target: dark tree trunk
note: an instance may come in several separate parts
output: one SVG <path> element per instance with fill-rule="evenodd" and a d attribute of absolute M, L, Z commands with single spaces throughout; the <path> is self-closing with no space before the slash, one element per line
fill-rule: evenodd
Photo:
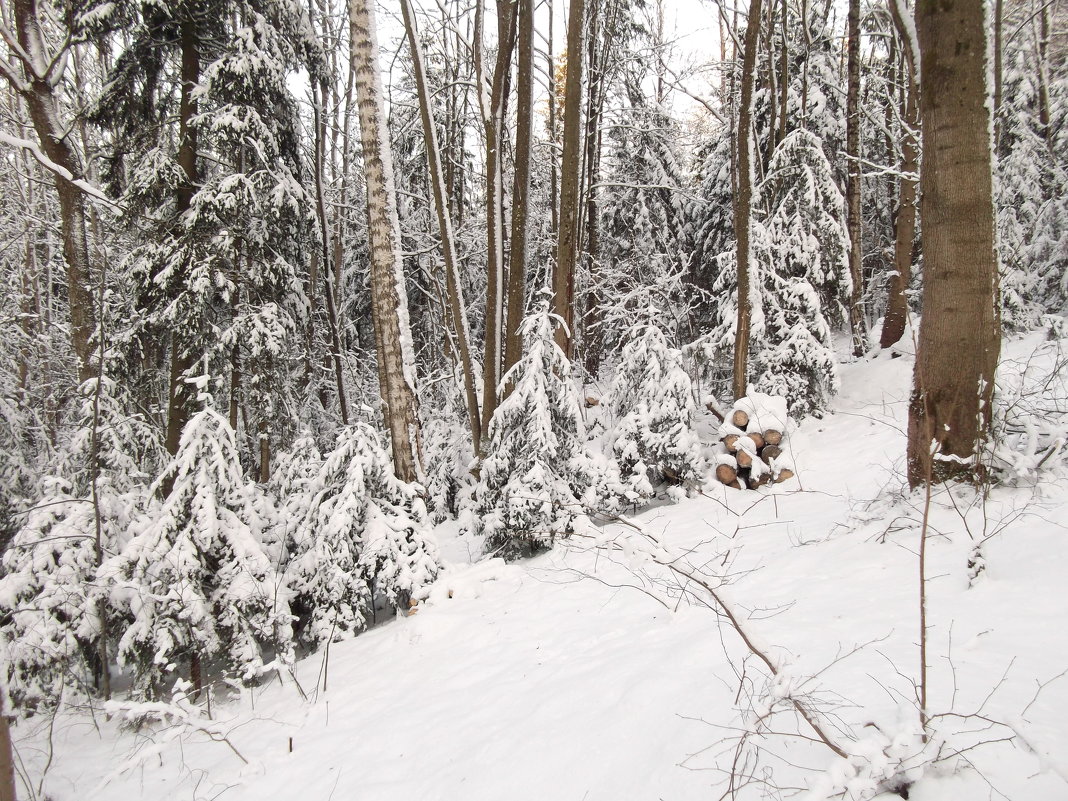
<path fill-rule="evenodd" d="M 1000 348 L 1000 326 L 991 167 L 991 117 L 987 96 L 985 12 L 983 0 L 919 0 L 915 14 L 921 61 L 920 113 L 922 124 L 921 218 L 923 229 L 924 281 L 922 312 L 908 430 L 908 477 L 911 486 L 950 478 L 979 476 L 978 449 L 990 433 L 994 379 Z"/>
<path fill-rule="evenodd" d="M 750 297 L 751 264 L 750 241 L 753 185 L 753 146 L 752 136 L 753 86 L 761 19 L 761 0 L 750 0 L 749 13 L 744 43 L 738 123 L 738 187 L 734 204 L 734 223 L 736 242 L 736 261 L 738 281 L 737 315 L 732 388 L 735 399 L 745 396 L 748 385 L 748 360 L 751 318 Z"/>
<path fill-rule="evenodd" d="M 564 106 L 563 149 L 561 159 L 561 182 L 560 215 L 555 267 L 553 277 L 553 310 L 565 323 L 554 332 L 556 342 L 569 360 L 572 354 L 574 315 L 574 283 L 579 251 L 579 235 L 581 208 L 580 188 L 582 176 L 583 33 L 585 10 L 585 0 L 570 0 L 567 36 L 567 67 Z"/>
<path fill-rule="evenodd" d="M 509 256 L 504 360 L 502 368 L 502 375 L 518 362 L 522 354 L 523 344 L 520 328 L 524 311 L 528 234 L 529 201 L 533 131 L 534 5 L 533 0 L 518 0 L 517 121 L 513 189 L 511 247 Z"/>
<path fill-rule="evenodd" d="M 862 173 L 860 161 L 861 155 L 860 74 L 860 0 L 849 0 L 848 27 L 847 146 L 847 223 L 850 240 L 849 265 L 852 287 L 849 305 L 849 317 L 854 356 L 861 356 L 865 349 L 865 322 L 862 307 L 863 279 L 862 268 L 862 213 L 861 209 Z"/>

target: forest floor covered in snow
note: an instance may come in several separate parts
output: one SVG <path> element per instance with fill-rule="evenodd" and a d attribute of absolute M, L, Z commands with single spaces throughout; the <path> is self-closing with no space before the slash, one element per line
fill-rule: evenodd
<path fill-rule="evenodd" d="M 774 487 L 744 492 L 713 483 L 677 504 L 659 503 L 634 515 L 636 524 L 702 575 L 727 579 L 723 589 L 747 630 L 782 673 L 774 682 L 713 604 L 699 604 L 687 582 L 626 545 L 638 535 L 631 526 L 604 521 L 599 536 L 561 541 L 551 553 L 518 563 L 478 559 L 478 546 L 449 525 L 438 528 L 447 568 L 419 609 L 299 662 L 294 673 L 250 691 L 218 692 L 211 713 L 186 701 L 154 708 L 168 719 L 131 730 L 119 701 L 109 714 L 72 709 L 18 723 L 13 731 L 21 775 L 20 798 L 86 801 L 149 799 L 450 800 L 717 799 L 734 785 L 742 797 L 869 798 L 890 788 L 879 783 L 890 773 L 911 782 L 909 799 L 1068 800 L 1068 483 L 1054 474 L 992 489 L 985 497 L 969 487 L 936 487 L 930 501 L 926 560 L 929 738 L 922 739 L 916 692 L 920 675 L 918 550 L 926 496 L 906 489 L 903 464 L 912 357 L 882 355 L 843 366 L 843 387 L 830 416 L 804 421 L 788 438 L 798 478 Z M 833 754 L 787 703 L 801 697 L 848 757 Z M 1004 359 L 1025 360 L 1041 341 L 1037 336 L 1005 343 Z M 127 705 L 131 714 L 154 712 L 144 705 Z"/>

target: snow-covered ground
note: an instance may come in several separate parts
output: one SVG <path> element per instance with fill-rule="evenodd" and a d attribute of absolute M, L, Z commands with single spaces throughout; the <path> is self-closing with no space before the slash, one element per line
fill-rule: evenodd
<path fill-rule="evenodd" d="M 183 724 L 120 730 L 121 715 L 75 711 L 19 723 L 14 730 L 21 771 L 34 781 L 19 797 L 58 801 L 192 799 L 325 801 L 535 799 L 717 799 L 727 790 L 732 767 L 743 796 L 871 797 L 870 767 L 901 760 L 918 767 L 933 754 L 942 759 L 911 772 L 910 799 L 1068 800 L 1068 486 L 1052 477 L 980 496 L 967 487 L 934 490 L 927 551 L 928 701 L 935 737 L 925 745 L 919 738 L 916 685 L 920 671 L 917 549 L 925 496 L 904 489 L 903 462 L 911 358 L 882 356 L 843 367 L 843 389 L 831 416 L 805 422 L 787 437 L 798 478 L 770 489 L 741 492 L 716 485 L 677 504 L 648 507 L 634 519 L 704 573 L 731 577 L 726 590 L 753 637 L 784 670 L 772 693 L 807 693 L 840 748 L 866 757 L 842 760 L 820 743 L 794 713 L 782 709 L 761 728 L 752 722 L 766 700 L 765 674 L 717 612 L 683 597 L 661 567 L 579 539 L 526 563 L 470 562 L 477 547 L 446 525 L 439 532 L 448 568 L 420 609 L 303 661 L 292 676 L 216 705 L 209 720 L 194 708 Z M 1006 345 L 1009 357 L 1021 358 L 1037 346 L 1036 337 Z"/>

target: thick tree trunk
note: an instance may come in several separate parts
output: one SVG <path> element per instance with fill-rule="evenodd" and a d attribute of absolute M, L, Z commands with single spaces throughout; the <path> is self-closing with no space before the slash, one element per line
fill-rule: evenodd
<path fill-rule="evenodd" d="M 533 131 L 534 5 L 533 0 L 519 0 L 518 16 L 517 113 L 511 230 L 505 335 L 505 350 L 502 375 L 518 362 L 522 354 L 523 345 L 521 325 L 525 304 L 526 266 L 527 261 L 529 204 Z"/>
<path fill-rule="evenodd" d="M 18 42 L 22 50 L 32 60 L 23 62 L 25 81 L 13 85 L 25 100 L 42 150 L 49 160 L 65 170 L 75 180 L 84 179 L 84 169 L 80 155 L 70 144 L 67 130 L 61 121 L 59 101 L 54 90 L 62 76 L 65 57 L 56 53 L 54 64 L 49 68 L 49 52 L 39 21 L 36 0 L 14 0 L 13 6 Z M 96 324 L 91 292 L 90 257 L 87 230 L 88 209 L 83 191 L 70 181 L 53 172 L 53 177 L 59 202 L 63 249 L 67 272 L 71 344 L 78 362 L 78 378 L 81 383 L 95 376 L 90 341 Z"/>
<path fill-rule="evenodd" d="M 400 244 L 400 229 L 396 201 L 393 170 L 379 70 L 373 0 L 348 0 L 351 56 L 354 66 L 367 196 L 367 209 L 371 270 L 370 276 L 372 319 L 375 333 L 379 380 L 385 421 L 390 432 L 395 472 L 402 480 L 410 482 L 422 478 L 421 437 L 415 381 L 415 365 L 412 347 Z"/>
<path fill-rule="evenodd" d="M 734 219 L 738 289 L 732 388 L 735 400 L 745 396 L 748 385 L 748 359 L 751 317 L 750 283 L 753 278 L 750 242 L 753 183 L 753 143 L 752 130 L 753 90 L 761 17 L 761 0 L 750 0 L 749 13 L 744 43 L 738 123 L 738 160 L 737 191 L 734 204 Z"/>
<path fill-rule="evenodd" d="M 978 449 L 990 433 L 994 379 L 1000 348 L 1000 328 L 991 169 L 991 115 L 987 100 L 985 10 L 983 0 L 918 0 L 916 20 L 921 62 L 920 114 L 922 122 L 921 218 L 923 229 L 924 281 L 922 312 L 908 430 L 908 477 L 911 486 L 944 479 L 979 475 Z"/>
<path fill-rule="evenodd" d="M 847 226 L 850 239 L 849 266 L 852 285 L 849 306 L 849 318 L 854 356 L 861 356 L 865 349 L 865 321 L 862 308 L 863 279 L 862 274 L 862 213 L 861 208 L 862 176 L 861 163 L 860 66 L 860 0 L 849 0 L 848 25 L 847 150 Z"/>
<path fill-rule="evenodd" d="M 583 27 L 585 12 L 585 0 L 570 0 L 567 36 L 567 68 L 565 89 L 561 175 L 560 217 L 553 281 L 553 299 L 552 310 L 565 324 L 556 328 L 555 341 L 569 360 L 572 354 L 574 315 L 574 282 L 579 250 L 579 233 L 581 209 L 580 186 L 582 178 L 582 105 L 583 83 Z"/>
<path fill-rule="evenodd" d="M 422 49 L 417 33 L 411 0 L 401 0 L 404 23 L 412 58 L 432 192 L 441 240 L 446 277 L 446 305 L 448 322 L 454 342 L 452 350 L 456 355 L 461 368 L 474 451 L 480 453 L 481 425 L 470 346 L 470 336 L 459 276 L 459 261 L 456 250 L 455 239 L 449 208 L 449 195 L 442 168 L 439 144 L 431 109 L 431 99 L 425 71 Z"/>
<path fill-rule="evenodd" d="M 13 749 L 8 714 L 8 710 L 0 707 L 0 801 L 16 801 L 16 791 Z"/>

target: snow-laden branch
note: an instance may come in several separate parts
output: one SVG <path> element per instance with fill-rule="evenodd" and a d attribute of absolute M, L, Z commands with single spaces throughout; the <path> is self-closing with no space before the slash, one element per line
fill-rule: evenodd
<path fill-rule="evenodd" d="M 42 152 L 38 144 L 30 140 L 12 135 L 0 130 L 0 142 L 16 148 L 25 150 L 44 167 L 80 190 L 91 199 L 103 205 L 116 214 L 121 213 L 122 209 L 116 202 L 106 196 L 100 189 L 84 179 L 75 178 L 69 170 L 52 160 Z"/>

